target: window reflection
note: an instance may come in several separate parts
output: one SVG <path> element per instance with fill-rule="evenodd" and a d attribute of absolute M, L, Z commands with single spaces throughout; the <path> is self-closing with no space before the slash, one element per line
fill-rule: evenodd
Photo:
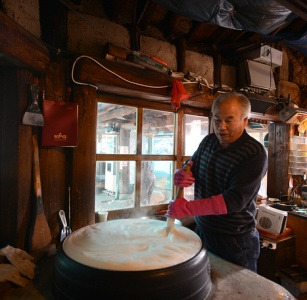
<path fill-rule="evenodd" d="M 142 161 L 141 182 L 141 206 L 155 205 L 167 203 L 172 199 L 173 175 L 173 161 Z"/>
<path fill-rule="evenodd" d="M 247 133 L 264 145 L 265 148 L 268 152 L 268 136 L 269 124 L 265 124 L 249 121 L 248 125 L 246 129 Z M 261 185 L 259 190 L 257 194 L 266 199 L 267 195 L 267 172 L 261 181 Z"/>
<path fill-rule="evenodd" d="M 98 161 L 96 162 L 95 203 L 95 211 L 107 211 L 119 209 L 128 208 L 134 207 L 135 193 L 135 167 L 136 165 L 134 161 Z"/>
<path fill-rule="evenodd" d="M 209 125 L 208 117 L 197 116 L 193 115 L 188 115 L 188 114 L 184 116 L 184 130 L 185 140 L 184 151 L 184 155 L 189 156 L 190 156 L 195 152 L 203 138 L 207 135 L 208 135 L 209 129 L 208 123 Z"/>
<path fill-rule="evenodd" d="M 149 109 L 144 109 L 143 114 L 143 118 L 142 123 L 143 127 L 142 136 L 142 154 L 170 155 L 174 154 L 174 113 Z"/>
<path fill-rule="evenodd" d="M 97 125 L 96 153 L 101 154 L 136 154 L 136 115 L 137 109 L 133 107 L 98 102 Z"/>
<path fill-rule="evenodd" d="M 183 119 L 184 129 L 184 156 L 191 156 L 197 149 L 199 145 L 202 140 L 209 132 L 209 118 L 200 116 L 186 114 Z M 192 186 L 184 188 L 184 197 L 189 200 L 194 199 L 194 183 Z"/>

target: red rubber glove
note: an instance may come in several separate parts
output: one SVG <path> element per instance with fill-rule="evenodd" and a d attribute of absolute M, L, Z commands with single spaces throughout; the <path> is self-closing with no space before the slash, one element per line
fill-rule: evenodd
<path fill-rule="evenodd" d="M 184 198 L 177 198 L 176 200 L 172 200 L 169 204 L 168 210 L 166 215 L 171 218 L 177 218 L 179 219 L 188 216 L 197 216 L 214 215 L 218 215 L 227 214 L 227 208 L 222 194 L 208 198 L 200 199 L 196 200 L 188 201 Z"/>
<path fill-rule="evenodd" d="M 193 174 L 190 170 L 188 171 L 187 171 L 182 168 L 178 169 L 177 169 L 174 174 L 174 182 L 175 186 L 180 187 L 188 187 L 192 185 L 194 183 L 195 179 Z M 192 167 L 193 163 L 193 161 L 190 161 L 188 165 L 190 166 L 190 168 Z"/>

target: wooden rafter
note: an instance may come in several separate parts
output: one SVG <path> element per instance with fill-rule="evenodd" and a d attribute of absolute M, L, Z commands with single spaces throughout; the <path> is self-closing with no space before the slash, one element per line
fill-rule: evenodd
<path fill-rule="evenodd" d="M 307 2 L 304 0 L 277 0 L 277 2 L 278 2 L 299 16 L 306 21 L 307 21 Z"/>
<path fill-rule="evenodd" d="M 0 12 L 0 53 L 4 53 L 15 61 L 38 71 L 46 71 L 47 68 L 50 62 L 49 51 L 41 41 L 32 35 L 22 27 L 13 21 L 12 19 L 2 12 Z"/>
<path fill-rule="evenodd" d="M 137 20 L 137 24 L 140 28 L 142 30 L 147 30 L 148 27 L 151 21 L 152 15 L 152 13 L 155 9 L 157 5 L 157 4 L 147 0 L 145 3 L 143 8 Z"/>

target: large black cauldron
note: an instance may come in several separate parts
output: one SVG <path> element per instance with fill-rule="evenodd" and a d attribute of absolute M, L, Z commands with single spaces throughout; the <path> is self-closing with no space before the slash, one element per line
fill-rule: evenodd
<path fill-rule="evenodd" d="M 56 256 L 53 281 L 53 292 L 56 299 L 80 299 L 84 300 L 101 299 L 110 299 L 114 300 L 119 299 L 155 299 L 159 300 L 164 299 L 206 299 L 209 293 L 211 288 L 210 269 L 208 256 L 206 250 L 203 248 L 191 259 L 183 263 L 168 268 L 146 271 L 114 271 L 97 269 L 83 265 L 69 258 L 60 246 Z"/>
<path fill-rule="evenodd" d="M 114 300 L 121 299 L 155 299 L 159 300 L 164 299 L 205 299 L 209 294 L 211 287 L 210 269 L 209 260 L 206 250 L 202 247 L 195 251 L 196 254 L 180 263 L 163 268 L 163 266 L 157 269 L 137 270 L 129 271 L 106 269 L 94 264 L 84 264 L 82 260 L 77 262 L 74 258 L 74 253 L 83 253 L 83 249 L 75 248 L 73 252 L 68 256 L 63 249 L 63 244 L 58 249 L 55 260 L 54 273 L 52 285 L 54 294 L 57 299 L 110 299 Z M 107 226 L 113 224 L 112 223 L 97 224 L 97 227 L 109 233 Z M 67 238 L 75 238 L 78 245 L 80 236 L 77 231 Z M 186 228 L 185 231 L 187 235 L 192 234 L 191 239 L 194 233 Z M 94 232 L 91 226 L 82 228 Z M 93 242 L 95 244 L 95 240 L 88 240 Z M 83 232 L 81 228 L 79 232 Z"/>

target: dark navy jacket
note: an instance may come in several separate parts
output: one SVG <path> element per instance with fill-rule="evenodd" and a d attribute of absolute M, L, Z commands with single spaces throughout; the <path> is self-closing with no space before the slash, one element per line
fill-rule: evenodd
<path fill-rule="evenodd" d="M 237 235 L 248 232 L 255 228 L 256 222 L 256 201 L 261 181 L 267 170 L 267 156 L 266 151 L 262 144 L 252 137 L 244 130 L 242 136 L 237 140 L 226 148 L 222 148 L 215 134 L 213 133 L 205 137 L 192 157 L 193 165 L 191 170 L 195 178 L 195 199 L 200 199 L 217 195 L 222 194 L 226 204 L 228 213 L 226 215 L 210 216 L 197 216 L 195 219 L 199 229 L 209 233 Z"/>

